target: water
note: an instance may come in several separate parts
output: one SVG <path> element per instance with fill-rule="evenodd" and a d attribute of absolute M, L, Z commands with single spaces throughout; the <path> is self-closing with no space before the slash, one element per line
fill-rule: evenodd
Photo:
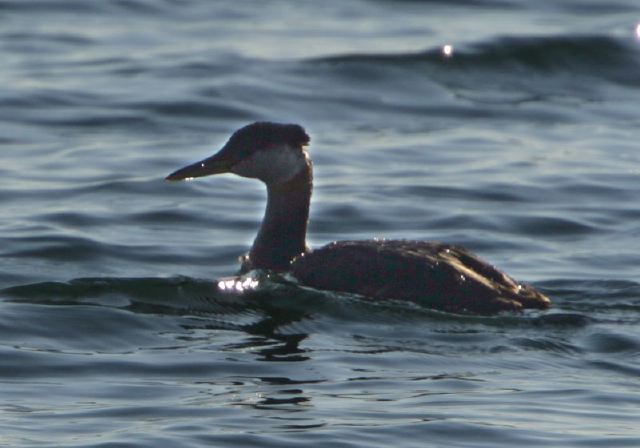
<path fill-rule="evenodd" d="M 13 447 L 220 446 L 288 446 L 385 447 L 640 446 L 640 154 L 640 81 L 640 8 L 636 1 L 440 1 L 210 2 L 199 0 L 60 1 L 0 0 L 0 289 L 0 445 Z M 314 246 L 338 239 L 379 237 L 431 239 L 463 244 L 521 280 L 530 282 L 552 297 L 555 307 L 544 313 L 482 317 L 448 315 L 400 303 L 377 303 L 298 290 L 283 282 L 267 282 L 266 290 L 239 295 L 217 293 L 214 279 L 233 274 L 260 221 L 266 194 L 258 183 L 228 176 L 170 185 L 162 179 L 174 169 L 213 153 L 238 126 L 262 119 L 299 122 L 311 133 L 316 178 L 309 239 Z M 441 50 L 452 45 L 449 58 Z"/>

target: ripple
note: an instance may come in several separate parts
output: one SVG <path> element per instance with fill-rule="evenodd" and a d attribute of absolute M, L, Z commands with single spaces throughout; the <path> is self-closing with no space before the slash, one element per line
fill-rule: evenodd
<path fill-rule="evenodd" d="M 414 186 L 402 186 L 400 191 L 404 194 L 414 195 L 423 198 L 443 198 L 473 200 L 481 200 L 495 202 L 523 202 L 527 200 L 519 194 L 518 190 L 512 188 L 510 192 L 503 184 L 492 188 L 488 187 L 482 188 L 454 187 L 431 186 L 416 185 Z"/>
<path fill-rule="evenodd" d="M 88 115 L 88 114 L 63 117 L 35 118 L 30 120 L 32 123 L 47 126 L 79 128 L 135 128 L 139 130 L 142 128 L 151 129 L 162 127 L 158 123 L 148 117 L 125 113 L 118 114 L 114 113 L 109 114 L 105 113 Z"/>
<path fill-rule="evenodd" d="M 605 333 L 597 332 L 591 334 L 583 340 L 583 342 L 585 349 L 591 352 L 598 353 L 618 354 L 620 353 L 632 356 L 635 355 L 640 354 L 640 340 L 634 339 L 627 335 L 611 333 Z"/>
<path fill-rule="evenodd" d="M 11 96 L 3 99 L 3 104 L 16 108 L 35 109 L 68 107 L 99 103 L 103 99 L 99 94 L 88 92 L 61 90 L 42 89 L 40 90 L 32 90 L 18 96 Z"/>
<path fill-rule="evenodd" d="M 555 217 L 535 216 L 521 217 L 512 216 L 508 218 L 508 225 L 520 233 L 532 236 L 542 236 L 550 238 L 559 237 L 563 237 L 596 233 L 600 230 L 597 227 L 585 224 L 574 219 L 561 218 Z"/>
<path fill-rule="evenodd" d="M 102 10 L 98 3 L 82 1 L 82 0 L 30 0 L 26 2 L 21 0 L 2 0 L 0 3 L 0 10 L 20 12 L 26 12 L 34 14 L 41 13 L 96 13 Z"/>
<path fill-rule="evenodd" d="M 108 217 L 92 214 L 76 212 L 56 212 L 54 213 L 50 213 L 34 216 L 35 220 L 39 222 L 44 222 L 73 227 L 78 228 L 83 228 L 100 227 L 105 225 L 109 221 Z"/>
<path fill-rule="evenodd" d="M 162 103 L 146 103 L 134 104 L 128 105 L 131 107 L 162 115 L 174 117 L 194 117 L 200 119 L 220 118 L 242 120 L 250 120 L 255 118 L 255 114 L 247 109 L 229 104 L 209 102 L 201 100 L 192 100 L 188 101 L 178 101 Z"/>
<path fill-rule="evenodd" d="M 44 42 L 47 48 L 52 48 L 56 51 L 61 52 L 59 46 L 84 47 L 95 44 L 94 40 L 83 35 L 59 32 L 53 33 L 32 32 L 21 32 L 4 34 L 1 36 L 8 41 L 8 46 L 17 48 L 31 52 L 37 52 L 37 49 L 45 48 L 42 43 Z"/>
<path fill-rule="evenodd" d="M 582 350 L 573 344 L 559 340 L 550 338 L 541 338 L 517 338 L 515 342 L 522 348 L 565 354 L 575 354 L 582 353 Z"/>

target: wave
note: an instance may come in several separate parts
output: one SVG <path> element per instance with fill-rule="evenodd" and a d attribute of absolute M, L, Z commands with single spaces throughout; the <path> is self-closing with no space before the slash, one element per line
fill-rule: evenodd
<path fill-rule="evenodd" d="M 140 15 L 158 14 L 162 11 L 157 2 L 153 2 L 137 0 L 119 0 L 104 2 L 89 2 L 82 0 L 0 0 L 0 11 L 15 12 L 26 12 L 30 14 L 45 13 L 61 13 L 90 14 L 103 13 L 111 11 L 142 14 Z"/>
<path fill-rule="evenodd" d="M 401 67 L 418 64 L 451 70 L 478 70 L 522 73 L 532 71 L 542 73 L 579 73 L 590 76 L 599 76 L 618 82 L 637 85 L 637 71 L 640 67 L 639 49 L 626 40 L 604 35 L 558 35 L 554 36 L 528 36 L 520 37 L 506 36 L 497 38 L 490 41 L 463 45 L 459 48 L 454 48 L 451 56 L 444 55 L 441 47 L 416 52 L 404 53 L 355 54 L 325 57 L 311 60 L 316 63 L 389 65 Z"/>
<path fill-rule="evenodd" d="M 294 345 L 313 334 L 357 339 L 362 350 L 367 351 L 370 344 L 379 353 L 381 343 L 386 351 L 441 353 L 446 356 L 479 351 L 527 351 L 550 352 L 563 356 L 588 353 L 622 355 L 638 353 L 640 342 L 623 328 L 636 325 L 640 311 L 640 284 L 626 281 L 604 280 L 595 281 L 565 280 L 547 282 L 540 286 L 554 298 L 554 308 L 548 311 L 492 316 L 457 315 L 426 309 L 412 303 L 393 301 L 374 301 L 353 295 L 314 290 L 299 285 L 280 275 L 255 271 L 242 277 L 227 277 L 215 281 L 184 277 L 159 278 L 145 277 L 118 278 L 110 277 L 77 278 L 66 282 L 46 282 L 18 285 L 0 290 L 0 297 L 5 303 L 20 306 L 21 313 L 46 313 L 50 315 L 83 315 L 85 319 L 98 321 L 106 335 L 118 334 L 126 340 L 140 338 L 138 327 L 159 324 L 161 332 L 172 332 L 173 324 L 189 332 L 219 330 L 240 332 Z M 67 320 L 56 318 L 42 331 L 46 334 L 65 335 L 76 348 L 77 333 L 66 331 Z M 298 348 L 289 355 L 299 356 Z M 71 307 L 64 313 L 59 307 Z M 43 304 L 49 311 L 42 311 Z"/>
<path fill-rule="evenodd" d="M 349 294 L 317 290 L 302 286 L 282 275 L 266 272 L 254 271 L 246 275 L 237 277 L 225 277 L 214 281 L 184 277 L 159 278 L 151 277 L 127 278 L 99 277 L 79 278 L 64 282 L 44 282 L 13 286 L 0 290 L 0 296 L 13 302 L 44 303 L 53 305 L 88 304 L 129 309 L 133 312 L 209 316 L 219 322 L 226 321 L 225 326 L 231 326 L 235 315 L 249 315 L 270 319 L 279 325 L 305 319 L 313 320 L 313 316 L 357 322 L 394 324 L 412 322 L 416 324 L 429 322 L 475 324 L 505 327 L 528 325 L 532 327 L 583 327 L 598 318 L 580 310 L 579 297 L 589 302 L 586 309 L 593 311 L 588 295 L 595 289 L 600 290 L 599 301 L 607 299 L 610 308 L 616 300 L 626 302 L 640 292 L 640 285 L 626 281 L 553 281 L 540 285 L 558 300 L 558 307 L 549 312 L 538 312 L 492 316 L 459 315 L 430 310 L 411 303 L 397 301 L 373 300 Z M 620 302 L 621 309 L 629 310 Z"/>

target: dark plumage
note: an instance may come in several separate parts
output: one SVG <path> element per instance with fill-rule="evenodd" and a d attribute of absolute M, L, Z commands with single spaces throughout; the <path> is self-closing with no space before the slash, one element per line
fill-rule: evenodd
<path fill-rule="evenodd" d="M 405 240 L 366 240 L 362 241 L 343 241 L 332 243 L 310 253 L 298 257 L 292 262 L 291 272 L 302 283 L 312 287 L 359 294 L 379 299 L 390 298 L 412 301 L 431 308 L 452 312 L 469 312 L 481 314 L 490 314 L 505 310 L 520 310 L 524 308 L 546 308 L 549 304 L 548 299 L 531 287 L 519 283 L 463 248 L 440 243 Z"/>
<path fill-rule="evenodd" d="M 305 149 L 310 140 L 303 128 L 298 125 L 259 122 L 243 127 L 235 133 L 217 154 L 172 173 L 166 179 L 177 180 L 227 172 L 261 180 L 267 185 L 268 197 L 265 217 L 251 249 L 243 262 L 243 270 L 264 269 L 288 271 L 304 285 L 319 289 L 353 293 L 377 299 L 395 299 L 412 301 L 432 308 L 450 312 L 488 314 L 532 308 L 544 309 L 550 306 L 550 299 L 531 287 L 521 284 L 463 248 L 439 243 L 403 240 L 375 240 L 335 242 L 314 251 L 308 249 L 305 241 L 312 185 L 312 163 Z"/>

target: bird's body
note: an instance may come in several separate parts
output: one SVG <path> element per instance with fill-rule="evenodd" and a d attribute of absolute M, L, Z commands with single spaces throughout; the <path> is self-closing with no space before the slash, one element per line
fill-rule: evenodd
<path fill-rule="evenodd" d="M 378 299 L 394 299 L 414 301 L 442 311 L 488 314 L 506 310 L 520 310 L 524 308 L 546 308 L 551 304 L 548 298 L 531 287 L 519 283 L 463 248 L 439 243 L 403 240 L 372 240 L 335 242 L 311 252 L 305 243 L 312 186 L 312 162 L 305 148 L 310 141 L 302 126 L 260 122 L 243 127 L 237 131 L 217 154 L 172 173 L 166 179 L 179 180 L 227 172 L 261 180 L 267 185 L 268 198 L 265 216 L 257 236 L 248 255 L 243 260 L 242 270 L 261 269 L 289 272 L 303 284 L 318 289 L 353 293 Z"/>

